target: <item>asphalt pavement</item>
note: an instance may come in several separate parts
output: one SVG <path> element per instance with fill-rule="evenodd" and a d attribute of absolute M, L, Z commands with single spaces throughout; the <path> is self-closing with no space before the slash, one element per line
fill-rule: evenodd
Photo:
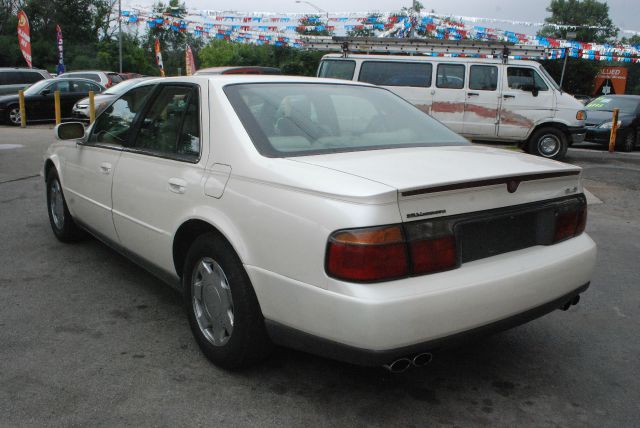
<path fill-rule="evenodd" d="M 53 138 L 49 125 L 22 129 L 0 127 L 0 387 L 0 426 L 168 426 L 322 426 L 424 427 L 429 426 L 638 427 L 640 411 L 640 152 L 610 154 L 594 149 L 569 149 L 568 162 L 583 166 L 586 186 L 603 203 L 590 205 L 587 231 L 599 245 L 598 265 L 591 285 L 578 305 L 565 312 L 557 311 L 523 326 L 435 355 L 432 364 L 394 376 L 379 368 L 362 368 L 280 348 L 262 365 L 240 372 L 228 372 L 211 365 L 201 354 L 191 336 L 178 293 L 92 238 L 71 246 L 58 242 L 50 231 L 45 206 L 44 184 L 40 172 L 43 151 Z"/>

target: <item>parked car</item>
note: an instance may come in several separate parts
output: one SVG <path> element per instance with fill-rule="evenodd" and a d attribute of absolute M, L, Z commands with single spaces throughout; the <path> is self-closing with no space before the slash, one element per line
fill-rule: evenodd
<path fill-rule="evenodd" d="M 108 107 L 110 103 L 138 83 L 149 78 L 150 77 L 144 77 L 142 78 L 135 78 L 129 79 L 111 87 L 102 93 L 94 96 L 95 114 L 97 116 Z M 88 121 L 90 118 L 89 105 L 89 97 L 80 100 L 75 103 L 72 110 L 72 116 L 77 119 L 84 121 Z"/>
<path fill-rule="evenodd" d="M 84 78 L 92 80 L 98 83 L 106 88 L 108 88 L 121 82 L 124 80 L 119 74 L 115 72 L 105 71 L 74 71 L 72 72 L 67 72 L 60 75 L 57 77 L 74 78 Z"/>
<path fill-rule="evenodd" d="M 21 68 L 0 68 L 0 95 L 16 94 L 21 90 L 38 81 L 51 78 L 51 75 L 45 70 Z"/>
<path fill-rule="evenodd" d="M 54 97 L 54 91 L 60 91 L 60 99 L 62 119 L 72 119 L 72 108 L 76 101 L 87 96 L 89 91 L 102 92 L 105 88 L 92 80 L 75 78 L 58 78 L 42 80 L 34 84 L 24 91 L 26 116 L 28 122 L 46 121 L 55 120 Z M 17 126 L 21 123 L 18 95 L 0 96 L 0 116 L 9 124 Z"/>
<path fill-rule="evenodd" d="M 587 105 L 587 134 L 586 141 L 609 145 L 611 131 L 613 120 L 612 116 L 614 109 L 618 108 L 620 110 L 618 118 L 618 125 L 616 141 L 616 150 L 627 152 L 631 152 L 640 142 L 640 96 L 636 95 L 610 95 L 598 97 Z"/>
<path fill-rule="evenodd" d="M 579 94 L 573 94 L 573 97 L 577 100 L 581 102 L 582 104 L 587 105 L 593 98 L 593 97 L 589 95 Z"/>
<path fill-rule="evenodd" d="M 386 365 L 394 372 L 427 362 L 431 350 L 450 340 L 519 324 L 557 308 L 570 306 L 589 285 L 596 257 L 596 245 L 584 231 L 587 207 L 578 167 L 501 149 L 475 146 L 387 89 L 353 82 L 296 77 L 246 76 L 200 76 L 146 80 L 130 89 L 106 109 L 87 131 L 80 123 L 63 123 L 55 129 L 59 140 L 48 148 L 44 165 L 48 211 L 53 232 L 60 241 L 72 241 L 87 230 L 184 292 L 185 309 L 196 341 L 208 359 L 225 368 L 243 367 L 265 356 L 273 343 L 363 365 Z"/>
<path fill-rule="evenodd" d="M 388 88 L 403 97 L 446 125 L 452 130 L 472 140 L 499 141 L 515 142 L 528 153 L 559 160 L 564 157 L 569 145 L 583 141 L 586 135 L 584 105 L 562 90 L 542 66 L 535 61 L 511 60 L 504 64 L 501 59 L 479 58 L 349 54 L 345 57 L 341 54 L 328 54 L 323 57 L 318 69 L 318 76 L 366 82 Z"/>
<path fill-rule="evenodd" d="M 278 75 L 282 74 L 281 69 L 273 67 L 249 66 L 223 66 L 219 67 L 213 67 L 201 69 L 196 71 L 195 75 L 208 75 L 231 74 L 257 74 L 274 75 Z"/>
<path fill-rule="evenodd" d="M 142 74 L 129 72 L 127 73 L 118 73 L 120 77 L 124 80 L 134 79 L 137 78 L 144 77 Z"/>

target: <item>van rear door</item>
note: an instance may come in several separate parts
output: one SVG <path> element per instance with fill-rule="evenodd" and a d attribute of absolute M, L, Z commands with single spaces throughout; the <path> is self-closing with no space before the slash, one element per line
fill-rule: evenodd
<path fill-rule="evenodd" d="M 507 71 L 503 78 L 502 104 L 500 110 L 498 137 L 516 140 L 522 140 L 526 139 L 530 131 L 536 124 L 553 118 L 556 104 L 554 91 L 548 86 L 533 67 L 519 66 L 507 66 Z"/>

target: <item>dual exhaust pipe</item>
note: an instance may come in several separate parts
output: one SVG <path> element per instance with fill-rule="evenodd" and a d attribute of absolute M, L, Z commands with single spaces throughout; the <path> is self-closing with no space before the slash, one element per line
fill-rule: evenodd
<path fill-rule="evenodd" d="M 407 357 L 400 358 L 390 363 L 382 366 L 390 372 L 395 374 L 402 373 L 409 369 L 411 366 L 418 367 L 422 367 L 430 363 L 433 357 L 431 353 L 422 353 L 414 356 L 413 358 Z"/>

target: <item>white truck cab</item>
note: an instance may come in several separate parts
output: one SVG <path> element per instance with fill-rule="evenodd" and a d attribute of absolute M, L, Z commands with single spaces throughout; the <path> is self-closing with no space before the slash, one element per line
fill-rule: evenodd
<path fill-rule="evenodd" d="M 479 58 L 391 55 L 349 54 L 328 54 L 323 57 L 317 73 L 317 77 L 330 77 L 371 83 L 389 89 L 440 121 L 454 131 L 472 140 L 499 141 L 515 142 L 527 152 L 553 159 L 563 159 L 570 144 L 583 141 L 586 134 L 584 105 L 568 94 L 563 92 L 554 80 L 538 62 L 523 60 L 510 60 L 506 62 L 499 58 Z"/>

